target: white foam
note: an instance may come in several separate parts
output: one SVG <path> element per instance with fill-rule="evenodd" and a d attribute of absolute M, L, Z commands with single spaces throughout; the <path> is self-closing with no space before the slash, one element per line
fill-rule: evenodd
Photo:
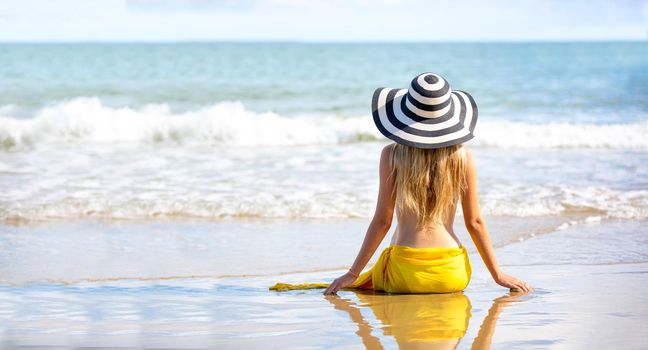
<path fill-rule="evenodd" d="M 93 143 L 158 143 L 205 144 L 209 145 L 224 144 L 244 146 L 267 145 L 292 145 L 345 143 L 360 139 L 377 139 L 380 135 L 370 121 L 357 118 L 321 117 L 283 117 L 274 113 L 258 113 L 246 110 L 240 102 L 222 102 L 195 111 L 173 114 L 167 105 L 150 105 L 139 109 L 127 108 L 115 108 L 104 106 L 98 98 L 81 98 L 42 109 L 33 118 L 27 119 L 0 117 L 0 143 L 4 149 L 33 147 L 39 144 L 66 143 L 78 144 Z"/>
<path fill-rule="evenodd" d="M 186 188 L 179 186 L 156 191 L 124 190 L 117 183 L 113 189 L 96 190 L 92 188 L 80 189 L 81 184 L 71 185 L 75 193 L 70 195 L 71 189 L 62 188 L 58 191 L 46 190 L 35 196 L 31 193 L 18 195 L 23 200 L 7 200 L 0 209 L 0 222 L 20 222 L 61 220 L 67 221 L 87 218 L 115 220 L 200 219 L 211 221 L 236 218 L 319 219 L 371 218 L 374 209 L 376 193 L 366 190 L 333 192 L 329 189 L 304 188 L 300 191 L 283 188 L 249 191 L 240 190 L 241 195 L 232 195 L 228 192 L 216 193 L 193 190 L 189 181 Z M 537 217 L 542 216 L 582 216 L 582 220 L 571 220 L 556 229 L 560 230 L 581 223 L 594 223 L 606 219 L 627 219 L 642 220 L 648 218 L 648 191 L 643 190 L 629 191 L 620 191 L 604 188 L 555 188 L 537 196 L 517 195 L 513 189 L 510 196 L 494 198 L 487 196 L 482 197 L 482 212 L 487 216 Z"/>
<path fill-rule="evenodd" d="M 248 110 L 239 102 L 221 102 L 198 110 L 173 114 L 167 104 L 147 105 L 139 109 L 124 107 L 119 108 L 106 106 L 97 98 L 78 98 L 41 109 L 32 118 L 20 118 L 13 115 L 16 109 L 14 105 L 0 106 L 0 149 L 8 150 L 21 149 L 31 149 L 40 145 L 65 144 L 92 144 L 113 143 L 234 145 L 238 146 L 336 144 L 372 140 L 385 140 L 376 128 L 370 115 L 357 117 L 321 116 L 306 116 L 288 117 L 269 112 L 259 113 Z M 488 116 L 481 116 L 476 131 L 476 136 L 470 143 L 476 146 L 507 148 L 583 148 L 648 149 L 648 121 L 626 124 L 603 125 L 558 123 L 540 124 L 488 120 Z"/>
<path fill-rule="evenodd" d="M 546 124 L 531 124 L 516 122 L 499 121 L 495 122 L 480 122 L 476 129 L 473 145 L 502 148 L 537 148 L 541 149 L 554 148 L 599 148 L 622 149 L 648 149 L 648 121 L 635 123 L 606 125 L 561 123 L 553 122 Z"/>
<path fill-rule="evenodd" d="M 563 214 L 570 215 L 574 214 L 589 215 L 586 219 L 588 223 L 598 221 L 604 218 L 635 219 L 643 219 L 648 218 L 648 190 L 617 190 L 599 186 L 576 187 L 562 186 L 516 185 L 507 184 L 507 187 L 494 186 L 482 198 L 484 202 L 482 209 L 487 215 L 507 215 L 520 217 L 562 215 Z M 510 193 L 510 195 L 502 195 L 502 193 Z"/>

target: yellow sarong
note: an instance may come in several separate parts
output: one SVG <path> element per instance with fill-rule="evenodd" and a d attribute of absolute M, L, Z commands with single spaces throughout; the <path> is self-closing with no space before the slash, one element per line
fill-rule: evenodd
<path fill-rule="evenodd" d="M 370 289 L 392 293 L 448 293 L 460 291 L 466 288 L 470 280 L 472 271 L 467 251 L 465 246 L 446 248 L 441 247 L 429 248 L 416 248 L 398 245 L 393 245 L 384 249 L 375 264 L 371 269 L 360 274 L 358 278 L 349 286 L 343 289 Z M 277 283 L 269 288 L 271 290 L 282 291 L 300 289 L 327 288 L 330 283 L 318 282 L 297 284 Z"/>
<path fill-rule="evenodd" d="M 377 319 L 381 322 L 384 335 L 395 337 L 398 343 L 425 342 L 458 339 L 465 335 L 471 315 L 472 306 L 468 298 L 462 293 L 452 293 L 433 295 L 415 295 L 411 294 L 395 295 L 383 295 L 361 294 L 357 294 L 361 305 L 370 307 Z"/>

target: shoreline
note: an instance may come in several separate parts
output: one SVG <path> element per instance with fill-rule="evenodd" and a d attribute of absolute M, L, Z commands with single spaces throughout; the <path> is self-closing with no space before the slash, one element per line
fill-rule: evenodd
<path fill-rule="evenodd" d="M 648 320 L 648 295 L 638 292 L 648 287 L 648 238 L 643 231 L 646 222 L 619 221 L 583 224 L 496 248 L 498 259 L 506 272 L 528 281 L 536 288 L 533 294 L 517 296 L 494 284 L 477 255 L 471 252 L 473 278 L 462 296 L 444 300 L 444 296 L 424 294 L 410 295 L 389 295 L 342 290 L 334 300 L 324 297 L 321 289 L 283 292 L 268 291 L 268 287 L 279 279 L 286 282 L 329 281 L 338 276 L 343 269 L 292 274 L 250 277 L 175 279 L 158 281 L 132 280 L 81 283 L 70 285 L 41 283 L 16 286 L 0 285 L 0 345 L 8 348 L 26 346 L 72 347 L 89 346 L 118 346 L 128 348 L 267 348 L 269 338 L 278 347 L 346 348 L 353 347 L 385 348 L 423 346 L 455 346 L 459 349 L 490 346 L 495 349 L 586 348 L 590 347 L 639 348 L 648 341 L 648 335 L 642 331 Z M 440 318 L 446 319 L 452 315 L 454 321 L 437 323 Z M 439 334 L 445 334 L 446 340 L 438 341 Z M 416 322 L 425 316 L 429 322 Z M 551 262 L 556 256 L 565 258 Z M 431 328 L 424 325 L 437 324 Z"/>
<path fill-rule="evenodd" d="M 321 220 L 317 219 L 295 220 L 262 219 L 258 220 L 233 220 L 225 222 L 190 222 L 186 221 L 125 223 L 119 222 L 104 223 L 91 221 L 40 226 L 0 226 L 0 240 L 11 254 L 0 268 L 0 282 L 13 285 L 49 283 L 69 284 L 121 280 L 155 281 L 189 277 L 218 279 L 239 277 L 282 276 L 298 273 L 323 272 L 348 269 L 364 238 L 369 219 Z M 589 224 L 582 218 L 574 222 L 573 217 L 544 218 L 489 217 L 488 224 L 494 247 L 500 248 L 552 233 L 565 226 L 567 230 Z M 460 223 L 456 223 L 455 232 L 472 256 L 476 251 L 466 230 Z M 382 250 L 391 244 L 395 224 L 388 233 L 365 269 L 373 265 Z M 568 221 L 579 224 L 564 226 Z M 254 252 L 254 259 L 250 259 L 249 252 Z M 69 255 L 74 255 L 74 259 L 64 259 Z"/>

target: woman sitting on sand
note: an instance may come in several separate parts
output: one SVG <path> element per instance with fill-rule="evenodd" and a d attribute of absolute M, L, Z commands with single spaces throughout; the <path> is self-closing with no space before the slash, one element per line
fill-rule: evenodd
<path fill-rule="evenodd" d="M 381 133 L 396 142 L 384 147 L 380 159 L 380 184 L 376 210 L 360 250 L 351 268 L 331 283 L 276 284 L 269 289 L 278 290 L 325 288 L 324 294 L 333 294 L 344 288 L 372 289 L 392 293 L 446 293 L 460 291 L 467 287 L 472 271 L 467 251 L 452 230 L 457 202 L 461 199 L 465 225 L 484 262 L 496 283 L 513 290 L 532 291 L 528 284 L 503 272 L 497 264 L 486 226 L 479 207 L 476 170 L 472 152 L 461 144 L 473 138 L 473 132 L 477 119 L 477 107 L 471 95 L 462 91 L 452 91 L 447 81 L 438 74 L 423 73 L 413 79 L 408 89 L 379 88 L 374 93 L 372 103 L 373 119 Z M 395 208 L 398 223 L 391 245 L 384 250 L 372 269 L 360 274 L 384 238 L 391 225 Z"/>

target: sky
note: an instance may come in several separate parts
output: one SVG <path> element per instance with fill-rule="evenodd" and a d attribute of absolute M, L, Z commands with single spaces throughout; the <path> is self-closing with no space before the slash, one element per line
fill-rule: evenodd
<path fill-rule="evenodd" d="M 594 40 L 648 40 L 648 0 L 357 0 L 0 0 L 0 42 L 39 41 L 303 41 L 397 41 L 547 41 Z"/>

